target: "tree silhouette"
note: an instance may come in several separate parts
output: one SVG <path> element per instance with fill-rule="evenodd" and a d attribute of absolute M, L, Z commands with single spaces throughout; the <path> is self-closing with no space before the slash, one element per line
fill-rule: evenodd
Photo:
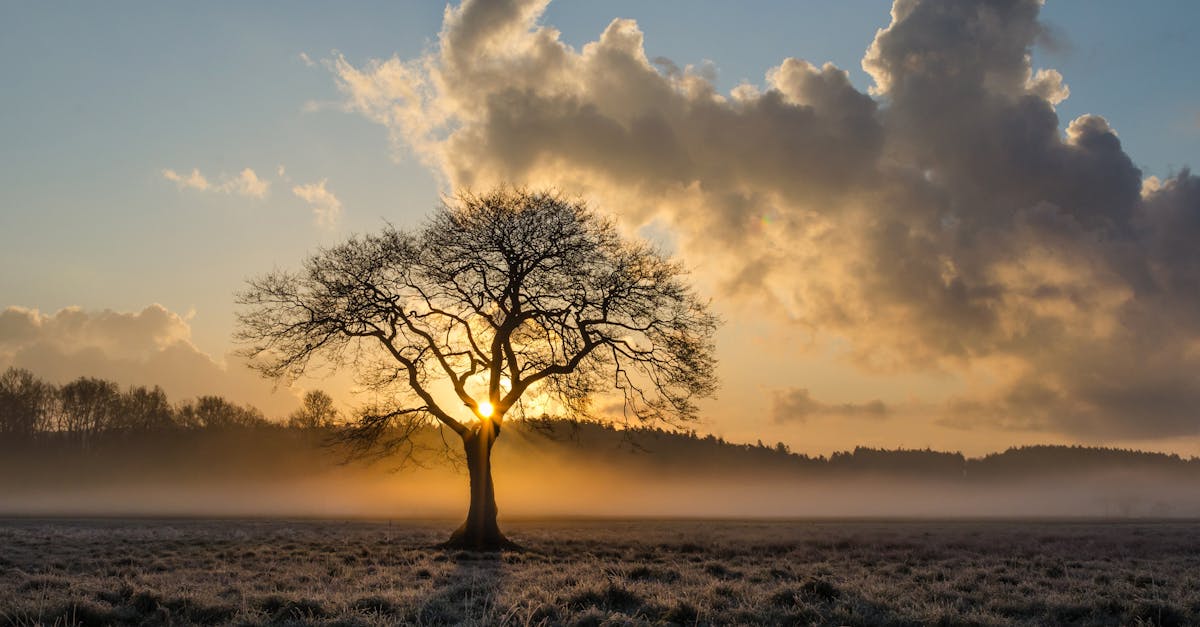
<path fill-rule="evenodd" d="M 174 424 L 174 410 L 167 398 L 165 391 L 160 387 L 156 386 L 150 390 L 145 387 L 131 387 L 123 397 L 121 405 L 120 427 L 133 432 L 147 432 L 172 428 Z"/>
<path fill-rule="evenodd" d="M 194 402 L 186 402 L 179 407 L 177 420 L 180 424 L 194 428 L 223 429 L 260 426 L 268 423 L 261 411 L 250 405 L 240 406 L 222 397 L 213 395 L 199 396 Z"/>
<path fill-rule="evenodd" d="M 301 407 L 288 417 L 288 426 L 293 428 L 310 429 L 328 428 L 336 423 L 338 416 L 333 400 L 328 394 L 321 390 L 310 390 L 305 394 Z"/>
<path fill-rule="evenodd" d="M 82 377 L 60 387 L 59 395 L 65 431 L 77 434 L 81 446 L 86 449 L 95 437 L 112 426 L 121 410 L 121 396 L 118 386 L 112 382 L 90 377 Z"/>
<path fill-rule="evenodd" d="M 38 432 L 47 430 L 46 421 L 47 405 L 56 396 L 57 390 L 38 379 L 29 370 L 9 368 L 0 377 L 0 436 L 19 438 L 29 438 Z"/>
<path fill-rule="evenodd" d="M 582 203 L 551 192 L 500 189 L 481 195 L 463 193 L 442 203 L 420 230 L 406 231 L 391 227 L 320 251 L 306 260 L 302 272 L 276 271 L 251 280 L 240 296 L 239 335 L 259 370 L 271 378 L 295 378 L 318 358 L 337 367 L 353 367 L 362 382 L 380 392 L 389 403 L 365 412 L 342 435 L 361 454 L 412 447 L 412 435 L 435 419 L 461 437 L 470 476 L 470 506 L 465 523 L 453 533 L 446 546 L 492 550 L 511 545 L 499 530 L 489 454 L 506 418 L 559 413 L 600 420 L 678 423 L 695 418 L 694 397 L 711 395 L 715 389 L 712 336 L 719 321 L 684 280 L 684 268 L 647 244 L 623 239 L 613 224 Z M 613 396 L 604 412 L 592 412 L 594 398 L 602 394 Z"/>

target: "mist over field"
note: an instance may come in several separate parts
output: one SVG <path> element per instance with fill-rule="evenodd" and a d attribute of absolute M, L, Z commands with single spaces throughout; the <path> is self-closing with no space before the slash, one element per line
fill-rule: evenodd
<path fill-rule="evenodd" d="M 1200 515 L 1197 462 L 1170 456 L 1101 449 L 1034 447 L 979 459 L 929 451 L 880 451 L 867 449 L 815 459 L 764 446 L 747 446 L 652 430 L 625 432 L 593 425 L 556 424 L 552 434 L 513 422 L 492 457 L 501 518 L 588 517 L 822 518 L 827 517 L 1187 517 Z M 436 433 L 425 433 L 415 455 L 346 463 L 337 449 L 325 448 L 323 431 L 262 427 L 107 438 L 84 450 L 52 443 L 8 447 L 0 466 L 0 515 L 314 517 L 355 518 L 457 518 L 465 507 L 469 488 L 460 450 L 445 447 Z"/>

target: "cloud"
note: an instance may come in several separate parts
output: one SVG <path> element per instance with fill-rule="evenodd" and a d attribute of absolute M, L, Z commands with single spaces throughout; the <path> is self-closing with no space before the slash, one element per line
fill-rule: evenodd
<path fill-rule="evenodd" d="M 98 377 L 115 381 L 122 385 L 160 385 L 176 401 L 206 394 L 222 395 L 236 402 L 251 402 L 271 416 L 280 416 L 297 407 L 298 397 L 290 390 L 273 391 L 272 386 L 231 355 L 223 363 L 215 360 L 191 344 L 191 329 L 187 319 L 155 303 L 138 312 L 87 311 L 74 307 L 64 308 L 52 314 L 44 314 L 35 309 L 9 307 L 0 312 L 0 370 L 12 366 L 29 369 L 40 377 L 61 384 L 82 376 Z"/>
<path fill-rule="evenodd" d="M 196 168 L 186 177 L 171 169 L 163 169 L 162 176 L 167 180 L 175 182 L 180 189 L 194 189 L 200 191 L 209 191 L 263 200 L 268 195 L 272 181 L 262 179 L 252 168 L 245 168 L 237 176 L 222 176 L 217 184 L 212 182 Z M 338 222 L 342 209 L 342 204 L 332 191 L 326 189 L 327 179 L 321 181 L 292 187 L 292 193 L 309 204 L 313 212 L 316 225 L 326 228 L 332 228 Z M 276 172 L 279 179 L 286 182 L 291 182 L 283 164 L 277 166 Z"/>
<path fill-rule="evenodd" d="M 342 209 L 342 203 L 333 193 L 326 188 L 327 180 L 323 178 L 320 182 L 294 186 L 292 190 L 293 194 L 307 202 L 312 208 L 315 223 L 319 226 L 331 229 L 338 222 Z"/>
<path fill-rule="evenodd" d="M 182 189 L 196 189 L 202 191 L 207 190 L 210 186 L 209 182 L 197 169 L 193 169 L 190 175 L 184 176 L 171 169 L 163 169 L 162 176 L 166 179 L 174 182 Z"/>
<path fill-rule="evenodd" d="M 269 191 L 271 182 L 260 179 L 253 169 L 247 167 L 235 176 L 223 176 L 220 183 L 214 184 L 201 174 L 199 170 L 194 168 L 189 175 L 184 176 L 171 169 L 162 169 L 162 176 L 167 180 L 175 182 L 180 189 L 194 189 L 200 191 L 212 191 L 227 194 L 232 194 L 259 199 L 265 198 Z"/>
<path fill-rule="evenodd" d="M 864 403 L 827 404 L 813 398 L 806 388 L 792 388 L 783 390 L 775 390 L 772 395 L 771 414 L 773 421 L 777 423 L 796 422 L 803 422 L 815 417 L 833 417 L 844 418 L 851 417 L 884 418 L 889 414 L 889 409 L 882 401 L 877 399 Z"/>
<path fill-rule="evenodd" d="M 562 42 L 558 30 L 540 23 L 545 0 L 469 1 L 447 9 L 437 48 L 420 58 L 376 60 L 357 67 L 338 55 L 330 63 L 348 108 L 384 126 L 399 149 L 413 151 L 451 186 L 485 187 L 499 182 L 556 186 L 610 210 L 631 230 L 655 223 L 676 233 L 679 253 L 723 291 L 722 298 L 768 308 L 809 333 L 850 345 L 850 358 L 864 370 L 880 373 L 917 370 L 957 374 L 970 388 L 944 408 L 947 423 L 1002 425 L 1089 437 L 1160 437 L 1196 434 L 1196 422 L 1187 409 L 1200 395 L 1200 181 L 1186 170 L 1149 188 L 1104 117 L 1085 114 L 1061 128 L 1056 108 L 1070 93 L 1060 72 L 1031 66 L 1032 46 L 1056 39 L 1038 17 L 1041 0 L 896 0 L 890 24 L 878 32 L 861 62 L 874 82 L 866 94 L 854 87 L 843 69 L 789 58 L 765 72 L 763 83 L 718 93 L 709 70 L 646 58 L 642 32 L 633 20 L 615 18 L 597 39 L 577 49 Z"/>
<path fill-rule="evenodd" d="M 216 189 L 223 192 L 261 199 L 265 197 L 270 187 L 270 182 L 259 179 L 253 169 L 246 168 L 237 176 L 229 179 Z"/>

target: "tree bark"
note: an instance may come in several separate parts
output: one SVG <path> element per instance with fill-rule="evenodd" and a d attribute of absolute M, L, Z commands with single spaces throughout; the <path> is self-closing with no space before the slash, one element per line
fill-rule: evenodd
<path fill-rule="evenodd" d="M 498 512 L 491 473 L 490 454 L 495 441 L 500 431 L 499 425 L 489 419 L 471 427 L 462 436 L 470 479 L 470 505 L 466 521 L 455 531 L 443 547 L 481 551 L 494 551 L 519 548 L 500 532 L 497 522 Z"/>

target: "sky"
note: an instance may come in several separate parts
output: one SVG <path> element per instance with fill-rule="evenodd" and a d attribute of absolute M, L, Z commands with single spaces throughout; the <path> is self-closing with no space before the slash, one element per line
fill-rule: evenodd
<path fill-rule="evenodd" d="M 604 2 L 517 0 L 445 6 L 432 3 L 3 4 L 0 11 L 0 309 L 0 361 L 60 382 L 79 375 L 104 376 L 128 384 L 162 384 L 175 399 L 215 392 L 283 416 L 307 387 L 327 388 L 349 407 L 355 402 L 345 373 L 280 387 L 259 379 L 233 354 L 234 294 L 248 278 L 276 268 L 295 268 L 310 251 L 385 225 L 416 226 L 448 188 L 509 182 L 559 187 L 614 215 L 629 234 L 653 237 L 676 252 L 726 323 L 717 336 L 721 390 L 696 429 L 739 441 L 783 441 L 799 452 L 826 453 L 860 445 L 988 452 L 1033 442 L 1100 444 L 1200 454 L 1195 408 L 1200 404 L 1200 251 L 1200 184 L 1186 169 L 1200 152 L 1200 88 L 1191 65 L 1200 48 L 1188 29 L 1200 11 L 1194 3 L 911 1 L 842 3 Z"/>

